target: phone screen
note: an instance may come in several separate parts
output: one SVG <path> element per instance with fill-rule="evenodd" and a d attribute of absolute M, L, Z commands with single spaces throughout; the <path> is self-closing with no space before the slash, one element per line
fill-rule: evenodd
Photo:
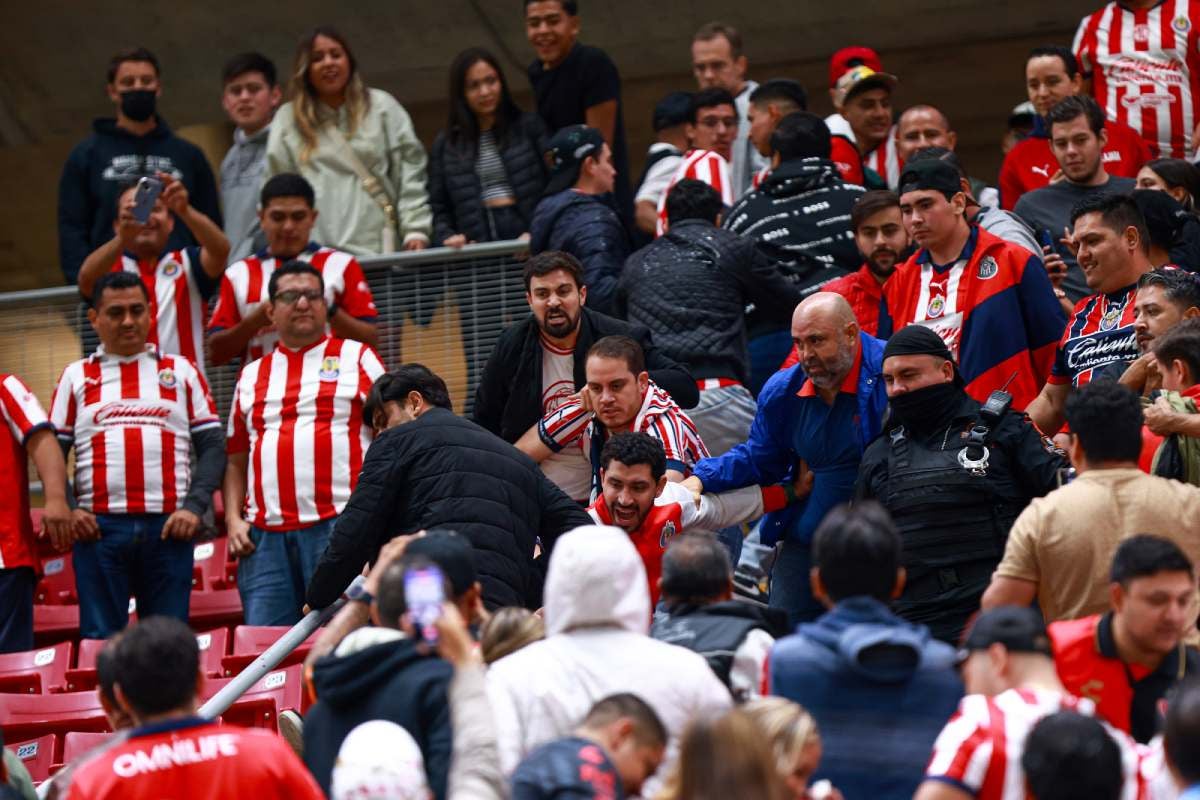
<path fill-rule="evenodd" d="M 138 182 L 135 192 L 132 214 L 137 221 L 142 224 L 147 223 L 154 206 L 163 189 L 163 183 L 156 178 L 150 177 L 142 177 Z"/>
<path fill-rule="evenodd" d="M 405 596 L 407 609 L 413 624 L 417 629 L 422 639 L 431 645 L 436 643 L 438 638 L 435 623 L 441 617 L 444 598 L 444 578 L 442 573 L 436 566 L 410 569 L 405 575 Z"/>

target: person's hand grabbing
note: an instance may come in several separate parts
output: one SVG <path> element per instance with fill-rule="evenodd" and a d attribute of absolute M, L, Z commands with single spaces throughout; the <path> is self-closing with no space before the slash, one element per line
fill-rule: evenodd
<path fill-rule="evenodd" d="M 366 579 L 364 589 L 373 597 L 377 596 L 381 576 L 390 566 L 402 557 L 409 543 L 415 539 L 425 535 L 425 530 L 412 534 L 401 535 L 393 538 L 381 548 L 379 554 Z"/>

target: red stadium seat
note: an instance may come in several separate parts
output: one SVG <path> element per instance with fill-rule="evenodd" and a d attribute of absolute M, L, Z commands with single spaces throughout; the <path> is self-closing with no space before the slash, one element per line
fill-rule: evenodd
<path fill-rule="evenodd" d="M 104 645 L 106 640 L 85 639 L 80 641 L 78 666 L 66 672 L 67 690 L 72 691 L 94 690 L 98 685 L 96 666 L 97 655 Z M 199 645 L 201 666 L 207 676 L 218 677 L 223 675 L 222 659 L 227 655 L 229 632 L 225 627 L 195 634 Z"/>
<path fill-rule="evenodd" d="M 220 677 L 224 674 L 222 661 L 226 656 L 228 648 L 229 633 L 228 629 L 223 627 L 195 634 L 200 652 L 200 662 L 201 668 L 208 677 Z"/>
<path fill-rule="evenodd" d="M 277 729 L 276 717 L 282 710 L 294 710 L 302 714 L 308 707 L 307 698 L 303 688 L 303 668 L 299 664 L 269 672 L 237 700 L 220 718 L 224 723 L 257 728 Z M 206 679 L 201 697 L 207 702 L 232 680 L 231 678 Z"/>
<path fill-rule="evenodd" d="M 34 603 L 57 605 L 72 605 L 78 603 L 72 555 L 69 553 L 40 558 L 43 576 L 36 587 Z"/>
<path fill-rule="evenodd" d="M 66 764 L 85 754 L 91 750 L 107 741 L 112 734 L 100 732 L 84 732 L 74 731 L 66 734 L 63 741 L 62 763 Z"/>
<path fill-rule="evenodd" d="M 34 604 L 34 630 L 35 642 L 40 646 L 51 643 L 76 639 L 79 634 L 79 605 L 56 605 Z"/>
<path fill-rule="evenodd" d="M 233 654 L 222 659 L 223 675 L 230 676 L 238 674 L 271 646 L 289 630 L 289 626 L 255 626 L 239 625 L 234 629 Z M 302 663 L 307 656 L 320 633 L 318 630 L 311 635 L 285 658 L 276 668 Z"/>
<path fill-rule="evenodd" d="M 76 667 L 83 669 L 95 669 L 98 654 L 103 647 L 106 640 L 102 639 L 81 639 L 79 643 Z"/>
<path fill-rule="evenodd" d="M 48 779 L 55 761 L 57 737 L 51 733 L 34 739 L 20 742 L 6 743 L 6 747 L 13 751 L 28 771 L 33 782 L 39 783 Z"/>
<path fill-rule="evenodd" d="M 0 692 L 36 694 L 65 691 L 67 687 L 66 673 L 70 666 L 72 654 L 71 642 L 63 642 L 50 647 L 17 653 L 0 654 Z"/>
<path fill-rule="evenodd" d="M 220 537 L 208 542 L 202 542 L 194 546 L 194 569 L 193 590 L 204 591 L 236 588 L 236 566 L 229 563 L 228 552 L 228 541 L 226 537 Z"/>
<path fill-rule="evenodd" d="M 64 735 L 71 731 L 88 731 L 99 732 L 111 730 L 95 691 L 40 695 L 0 694 L 0 725 L 7 740 L 17 741 L 33 739 L 51 734 Z"/>
<path fill-rule="evenodd" d="M 207 629 L 240 624 L 243 618 L 241 600 L 238 590 L 236 588 L 211 591 L 195 591 L 191 592 L 189 620 L 194 629 Z"/>

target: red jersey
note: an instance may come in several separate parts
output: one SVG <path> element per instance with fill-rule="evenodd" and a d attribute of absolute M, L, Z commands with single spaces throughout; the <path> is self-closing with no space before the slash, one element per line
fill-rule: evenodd
<path fill-rule="evenodd" d="M 692 149 L 685 154 L 674 175 L 659 200 L 658 208 L 657 237 L 665 233 L 667 221 L 666 201 L 671 189 L 680 181 L 686 179 L 694 179 L 709 184 L 721 197 L 723 204 L 727 207 L 732 206 L 734 201 L 728 163 L 724 157 L 713 151 Z"/>
<path fill-rule="evenodd" d="M 886 183 L 888 188 L 893 191 L 898 191 L 900 178 L 903 169 L 904 163 L 898 152 L 897 135 L 897 127 L 893 126 L 889 131 L 885 140 L 873 150 L 862 157 L 863 164 L 879 175 Z"/>
<path fill-rule="evenodd" d="M 106 354 L 102 346 L 91 356 L 66 366 L 52 399 L 50 417 L 62 442 L 75 447 L 75 490 L 80 507 L 97 514 L 169 514 L 181 506 L 190 485 L 191 434 L 205 430 L 220 428 L 220 420 L 204 379 L 190 361 L 182 356 L 163 354 L 151 347 L 131 357 Z"/>
<path fill-rule="evenodd" d="M 1192 159 L 1191 137 L 1198 121 L 1197 102 L 1200 92 L 1200 4 L 1197 0 L 1163 0 L 1150 9 L 1131 9 L 1118 2 L 1111 2 L 1082 20 L 1077 30 L 1073 48 L 1082 72 L 1091 75 L 1094 96 L 1108 117 L 1125 123 L 1141 135 L 1155 157 Z"/>
<path fill-rule="evenodd" d="M 876 335 L 879 327 L 880 309 L 884 286 L 865 263 L 855 272 L 832 281 L 821 287 L 821 291 L 839 293 L 849 302 L 861 329 L 872 336 Z"/>
<path fill-rule="evenodd" d="M 31 436 L 39 430 L 54 430 L 46 413 L 31 390 L 15 375 L 0 374 L 0 417 L 7 425 L 8 436 L 0 438 L 0 489 L 8 500 L 0 506 L 0 569 L 23 567 L 36 568 L 35 543 L 29 511 L 28 458 L 25 446 Z"/>
<path fill-rule="evenodd" d="M 217 281 L 206 274 L 200 263 L 200 247 L 190 247 L 166 253 L 156 261 L 140 261 L 126 253 L 115 262 L 111 272 L 125 271 L 139 275 L 148 290 L 152 322 L 148 342 L 164 353 L 182 355 L 190 361 L 204 374 L 205 353 L 204 348 L 204 333 L 208 310 L 208 302 L 217 287 Z"/>
<path fill-rule="evenodd" d="M 228 453 L 249 453 L 245 518 L 258 528 L 277 531 L 297 530 L 334 517 L 342 511 L 356 483 L 372 435 L 369 421 L 363 418 L 363 405 L 373 384 L 385 371 L 374 351 L 364 343 L 329 336 L 297 352 L 280 345 L 268 355 L 245 366 L 236 385 L 228 425 Z"/>
<path fill-rule="evenodd" d="M 160 723 L 133 730 L 125 742 L 100 753 L 75 770 L 67 796 L 68 800 L 215 800 L 252 797 L 256 800 L 323 800 L 324 795 L 305 766 L 276 734 L 263 730 L 227 726 L 197 718 L 190 718 Z"/>
<path fill-rule="evenodd" d="M 255 311 L 258 306 L 268 299 L 268 284 L 271 275 L 279 265 L 278 260 L 264 251 L 230 265 L 222 277 L 218 298 L 209 326 L 209 334 L 232 328 Z M 312 243 L 295 259 L 308 262 L 321 273 L 324 285 L 326 302 L 331 309 L 335 306 L 356 319 L 371 321 L 377 320 L 378 312 L 360 264 L 348 253 Z M 278 341 L 278 335 L 272 325 L 257 332 L 249 342 L 242 361 L 244 365 L 270 352 Z"/>
<path fill-rule="evenodd" d="M 999 176 L 1000 205 L 1011 212 L 1023 194 L 1049 185 L 1050 178 L 1061 169 L 1053 154 L 1049 139 L 1036 133 L 1016 144 L 1005 157 Z M 1119 121 L 1108 120 L 1105 125 L 1108 142 L 1102 153 L 1102 166 L 1108 174 L 1121 177 L 1135 178 L 1139 170 L 1151 157 L 1149 147 L 1138 133 Z M 1063 232 L 1052 232 L 1056 241 Z"/>

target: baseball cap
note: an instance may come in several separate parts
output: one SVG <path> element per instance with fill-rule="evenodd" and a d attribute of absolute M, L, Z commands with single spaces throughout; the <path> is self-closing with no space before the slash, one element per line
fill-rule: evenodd
<path fill-rule="evenodd" d="M 1009 652 L 1041 654 L 1053 658 L 1053 652 L 1045 624 L 1040 612 L 1029 607 L 1013 606 L 1002 606 L 981 613 L 969 631 L 958 654 L 959 662 L 963 661 L 973 652 L 986 649 L 995 644 L 1002 644 Z"/>
<path fill-rule="evenodd" d="M 855 66 L 864 65 L 876 72 L 883 72 L 883 67 L 879 56 L 873 49 L 863 46 L 850 46 L 839 50 L 831 56 L 829 82 L 830 88 L 835 88 L 840 78 Z"/>
<path fill-rule="evenodd" d="M 415 740 L 405 729 L 391 721 L 371 720 L 357 726 L 347 735 L 339 749 L 331 775 L 330 798 L 334 800 L 426 800 L 430 796 L 422 754 Z"/>
<path fill-rule="evenodd" d="M 840 108 L 854 94 L 874 88 L 885 88 L 890 92 L 894 90 L 898 84 L 898 79 L 893 75 L 877 71 L 866 65 L 861 65 L 852 68 L 843 74 L 836 82 L 834 104 Z"/>
<path fill-rule="evenodd" d="M 1012 109 L 1008 118 L 1008 127 L 1011 128 L 1026 125 L 1032 125 L 1036 116 L 1036 110 L 1031 101 L 1028 100 L 1018 104 Z"/>
<path fill-rule="evenodd" d="M 452 530 L 444 529 L 429 530 L 424 536 L 412 540 L 405 549 L 405 555 L 421 556 L 430 560 L 438 567 L 449 582 L 455 599 L 460 597 L 474 585 L 477 580 L 477 574 L 474 562 L 472 545 L 464 536 Z"/>
<path fill-rule="evenodd" d="M 596 157 L 602 150 L 605 142 L 598 130 L 582 125 L 573 125 L 562 128 L 553 135 L 547 145 L 545 156 L 551 175 L 544 194 L 549 195 L 563 191 L 573 186 L 578 179 L 582 162 L 589 156 Z"/>
<path fill-rule="evenodd" d="M 689 92 L 677 91 L 668 94 L 657 103 L 654 109 L 652 120 L 652 128 L 656 133 L 666 128 L 677 126 L 689 121 L 689 111 L 693 95 Z"/>
<path fill-rule="evenodd" d="M 912 161 L 905 165 L 900 178 L 898 194 L 902 195 L 907 192 L 925 190 L 932 190 L 942 192 L 952 196 L 962 191 L 960 172 L 955 166 L 939 158 L 926 158 Z"/>

